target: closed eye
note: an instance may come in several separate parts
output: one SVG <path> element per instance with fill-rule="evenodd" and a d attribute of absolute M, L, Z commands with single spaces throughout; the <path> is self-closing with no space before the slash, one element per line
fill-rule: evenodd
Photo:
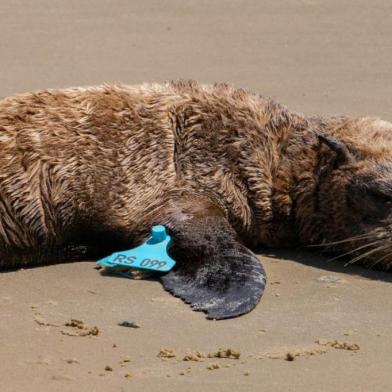
<path fill-rule="evenodd" d="M 374 200 L 378 200 L 376 201 L 384 203 L 388 203 L 392 202 L 392 194 L 385 193 L 379 190 L 380 189 L 369 188 L 367 190 L 366 188 L 366 193 Z"/>

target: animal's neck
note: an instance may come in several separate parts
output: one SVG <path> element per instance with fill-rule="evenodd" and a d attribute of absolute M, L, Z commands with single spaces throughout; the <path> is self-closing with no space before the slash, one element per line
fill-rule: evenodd
<path fill-rule="evenodd" d="M 318 189 L 321 178 L 320 171 L 323 159 L 317 134 L 334 134 L 339 127 L 344 127 L 345 118 L 333 118 L 329 119 L 311 118 L 307 119 L 295 116 L 291 127 L 286 150 L 280 166 L 277 171 L 277 175 L 274 184 L 273 200 L 275 220 L 282 223 L 280 231 L 285 234 L 283 238 L 278 238 L 279 241 L 306 244 L 317 242 L 322 231 L 323 220 L 318 207 Z"/>

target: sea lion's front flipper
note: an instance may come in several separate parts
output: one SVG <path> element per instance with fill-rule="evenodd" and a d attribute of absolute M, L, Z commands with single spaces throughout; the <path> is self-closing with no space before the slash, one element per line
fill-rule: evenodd
<path fill-rule="evenodd" d="M 260 262 L 255 255 L 240 242 L 235 232 L 221 211 L 215 206 L 207 205 L 205 200 L 200 201 L 188 199 L 185 206 L 177 206 L 178 210 L 172 214 L 168 226 L 173 238 L 173 245 L 169 251 L 170 255 L 177 261 L 175 269 L 160 278 L 165 289 L 189 303 L 193 309 L 206 312 L 208 319 L 224 319 L 239 316 L 252 310 L 258 303 L 263 293 L 266 281 L 265 272 Z"/>

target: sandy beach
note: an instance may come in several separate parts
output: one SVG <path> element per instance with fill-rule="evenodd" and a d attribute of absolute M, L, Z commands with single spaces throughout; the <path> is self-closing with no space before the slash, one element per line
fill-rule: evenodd
<path fill-rule="evenodd" d="M 345 267 L 342 263 L 303 249 L 281 250 L 258 249 L 258 253 L 269 276 L 266 292 L 256 310 L 240 318 L 222 321 L 210 321 L 165 291 L 157 280 L 130 280 L 100 275 L 91 261 L 34 268 L 0 273 L 0 388 L 1 392 L 92 391 L 261 391 L 390 391 L 392 386 L 391 358 L 392 346 L 392 274 L 367 270 L 355 265 Z M 392 3 L 386 0 L 367 1 L 307 0 L 275 1 L 240 0 L 192 1 L 175 0 L 125 1 L 4 0 L 0 4 L 0 97 L 40 89 L 119 82 L 130 84 L 184 78 L 190 78 L 205 82 L 226 81 L 267 95 L 301 113 L 330 115 L 339 114 L 376 116 L 391 121 Z M 133 322 L 137 328 L 118 326 L 123 321 Z"/>

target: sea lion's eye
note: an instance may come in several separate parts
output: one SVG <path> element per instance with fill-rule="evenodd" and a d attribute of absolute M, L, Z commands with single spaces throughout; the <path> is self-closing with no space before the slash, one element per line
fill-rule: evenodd
<path fill-rule="evenodd" d="M 388 193 L 381 187 L 372 187 L 361 184 L 357 185 L 356 184 L 349 187 L 346 195 L 347 205 L 359 220 L 365 224 L 373 225 L 384 219 L 389 214 L 392 207 L 392 193 Z"/>
<path fill-rule="evenodd" d="M 392 202 L 392 194 L 388 194 L 383 192 L 378 189 L 374 188 L 370 188 L 366 190 L 366 192 L 372 199 L 378 203 L 383 203 L 383 204 Z"/>
<path fill-rule="evenodd" d="M 348 205 L 360 220 L 365 224 L 372 225 L 379 224 L 380 221 L 384 219 L 389 215 L 392 204 L 392 195 L 385 193 L 379 188 L 366 188 L 362 187 L 351 193 L 348 197 Z"/>

